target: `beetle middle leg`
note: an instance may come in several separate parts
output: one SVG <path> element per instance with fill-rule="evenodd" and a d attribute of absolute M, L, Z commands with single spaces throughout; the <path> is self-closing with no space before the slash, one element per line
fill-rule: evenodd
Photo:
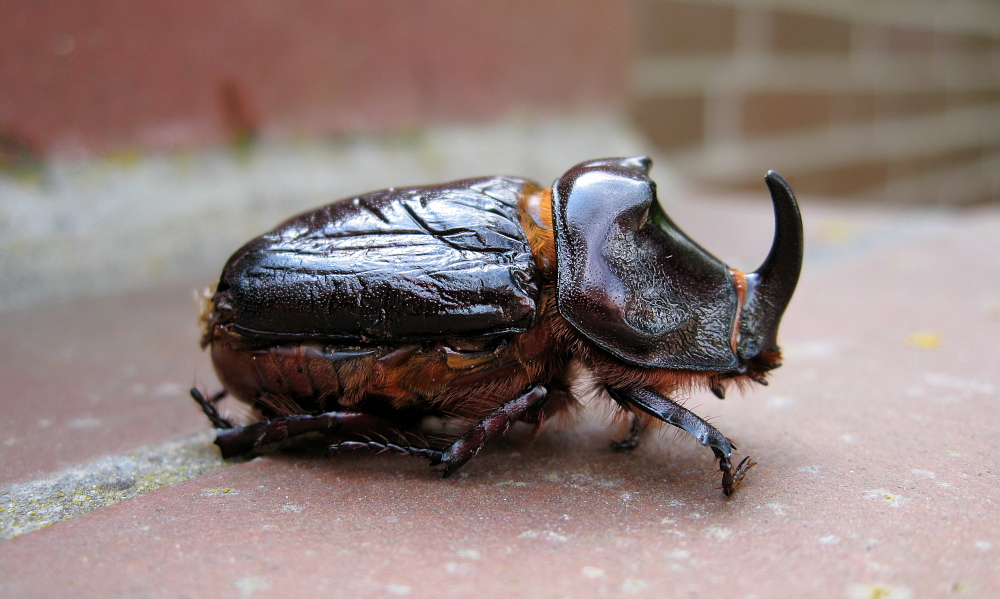
<path fill-rule="evenodd" d="M 722 491 L 728 497 L 735 492 L 747 472 L 755 463 L 747 457 L 743 459 L 734 472 L 731 461 L 732 452 L 737 447 L 717 429 L 686 408 L 650 388 L 616 389 L 608 387 L 607 391 L 620 404 L 633 406 L 661 420 L 684 430 L 696 438 L 701 444 L 711 448 L 719 463 L 719 468 L 722 473 Z"/>
<path fill-rule="evenodd" d="M 443 476 L 447 477 L 479 452 L 486 442 L 506 433 L 512 423 L 526 417 L 538 419 L 541 408 L 548 399 L 548 390 L 541 386 L 535 386 L 520 397 L 507 402 L 495 410 L 474 426 L 455 442 L 443 453 L 441 460 L 445 465 Z"/>
<path fill-rule="evenodd" d="M 445 464 L 442 476 L 447 477 L 476 455 L 488 441 L 506 433 L 512 423 L 520 421 L 538 422 L 541 417 L 541 410 L 549 396 L 547 389 L 541 386 L 534 386 L 531 390 L 515 399 L 508 401 L 477 423 L 462 436 L 443 451 L 426 447 L 406 446 L 372 440 L 343 442 L 331 445 L 330 450 L 345 448 L 357 449 L 367 448 L 377 452 L 390 451 L 407 455 L 427 458 L 431 465 Z"/>
<path fill-rule="evenodd" d="M 617 451 L 629 451 L 637 448 L 640 443 L 642 433 L 646 428 L 645 420 L 635 413 L 630 413 L 630 421 L 629 436 L 622 439 L 613 440 L 609 443 L 613 449 Z"/>

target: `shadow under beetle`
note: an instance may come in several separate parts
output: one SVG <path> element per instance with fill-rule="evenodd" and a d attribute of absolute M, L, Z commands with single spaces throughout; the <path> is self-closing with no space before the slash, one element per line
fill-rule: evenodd
<path fill-rule="evenodd" d="M 218 430 L 216 442 L 226 457 L 304 433 L 319 432 L 338 440 L 331 448 L 367 448 L 427 458 L 448 476 L 516 421 L 536 424 L 579 405 L 570 390 L 579 364 L 631 420 L 629 437 L 611 444 L 618 450 L 634 449 L 647 425 L 660 420 L 685 430 L 714 452 L 721 470 L 723 494 L 732 495 L 753 463 L 747 458 L 732 467 L 733 443 L 714 427 L 670 398 L 693 387 L 706 387 L 723 399 L 727 386 L 760 383 L 780 362 L 777 327 L 799 279 L 803 246 L 801 217 L 791 189 L 774 171 L 765 176 L 774 206 L 776 229 L 770 254 L 755 273 L 733 271 L 686 236 L 667 216 L 658 203 L 648 157 L 597 159 L 574 166 L 546 190 L 527 180 L 507 177 L 475 178 L 428 187 L 392 188 L 346 199 L 293 218 L 243 246 L 230 258 L 202 315 L 203 339 L 224 389 L 207 399 L 195 388 L 192 395 Z M 472 426 L 446 449 L 391 442 L 381 431 L 410 431 L 426 416 L 459 419 Z M 220 415 L 216 402 L 228 393 L 251 407 L 257 422 L 239 428 Z"/>

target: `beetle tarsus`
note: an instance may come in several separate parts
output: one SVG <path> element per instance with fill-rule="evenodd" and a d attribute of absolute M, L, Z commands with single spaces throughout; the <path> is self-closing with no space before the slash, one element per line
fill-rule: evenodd
<path fill-rule="evenodd" d="M 448 477 L 479 452 L 487 441 L 505 434 L 512 423 L 521 419 L 527 414 L 533 414 L 540 410 L 548 398 L 547 389 L 541 386 L 535 386 L 525 394 L 504 404 L 474 426 L 444 452 L 440 461 L 445 464 L 443 476 Z"/>
<path fill-rule="evenodd" d="M 617 451 L 629 451 L 633 450 L 639 446 L 642 434 L 646 427 L 643 419 L 634 413 L 630 415 L 631 419 L 629 436 L 625 438 L 611 441 L 610 446 Z"/>
<path fill-rule="evenodd" d="M 389 442 L 387 440 L 379 441 L 369 439 L 364 441 L 348 441 L 331 444 L 328 448 L 331 452 L 335 452 L 341 449 L 368 449 L 376 453 L 391 452 L 414 457 L 422 457 L 428 459 L 431 466 L 442 463 L 442 451 L 428 447 L 410 446 L 404 446 Z"/>
<path fill-rule="evenodd" d="M 222 417 L 219 412 L 216 404 L 227 395 L 226 389 L 222 389 L 213 394 L 210 398 L 206 398 L 197 388 L 191 388 L 190 393 L 195 402 L 199 404 L 203 412 L 215 428 L 220 429 L 228 429 L 233 428 L 233 424 L 229 420 Z"/>
<path fill-rule="evenodd" d="M 720 469 L 723 473 L 722 486 L 723 493 L 727 497 L 731 497 L 739 488 L 746 474 L 757 463 L 747 456 L 740 461 L 735 470 L 732 468 L 730 459 L 723 457 L 719 459 Z"/>

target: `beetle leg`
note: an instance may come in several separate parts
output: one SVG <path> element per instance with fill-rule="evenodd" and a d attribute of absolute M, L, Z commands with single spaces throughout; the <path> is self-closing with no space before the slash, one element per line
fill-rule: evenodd
<path fill-rule="evenodd" d="M 542 419 L 541 410 L 548 396 L 547 390 L 540 386 L 535 386 L 527 393 L 502 405 L 476 424 L 460 438 L 444 451 L 437 450 L 426 447 L 404 446 L 382 441 L 373 440 L 340 442 L 329 446 L 330 450 L 367 448 L 379 453 L 387 451 L 418 457 L 426 457 L 432 466 L 444 463 L 443 477 L 447 477 L 479 452 L 486 442 L 504 434 L 513 422 L 520 420 L 538 422 Z"/>
<path fill-rule="evenodd" d="M 739 487 L 748 470 L 757 464 L 755 461 L 751 460 L 750 456 L 745 456 L 740 462 L 734 472 L 731 468 L 731 464 L 728 458 L 720 458 L 720 468 L 723 472 L 722 490 L 727 497 L 732 495 Z"/>
<path fill-rule="evenodd" d="M 661 420 L 688 432 L 698 440 L 701 444 L 711 448 L 719 463 L 719 468 L 722 473 L 722 491 L 728 497 L 734 493 L 748 470 L 755 464 L 747 458 L 742 460 L 734 473 L 731 462 L 732 451 L 736 449 L 735 445 L 717 429 L 695 414 L 672 400 L 649 388 L 623 389 L 613 389 L 609 387 L 607 391 L 618 402 L 627 405 L 631 405 Z"/>
<path fill-rule="evenodd" d="M 363 414 L 348 412 L 328 412 L 322 414 L 310 415 L 306 414 L 285 416 L 263 421 L 240 427 L 218 428 L 215 443 L 219 447 L 224 458 L 247 453 L 262 446 L 311 432 L 328 433 L 341 426 L 355 420 L 372 418 Z"/>
<path fill-rule="evenodd" d="M 348 441 L 331 444 L 328 448 L 331 452 L 335 452 L 340 449 L 369 449 L 377 453 L 389 451 L 415 457 L 422 457 L 427 458 L 432 466 L 442 463 L 443 452 L 429 447 L 404 446 L 384 441 L 381 442 L 369 439 L 365 441 Z"/>
<path fill-rule="evenodd" d="M 525 394 L 504 404 L 475 425 L 443 453 L 440 461 L 446 464 L 442 476 L 447 477 L 476 455 L 488 441 L 506 433 L 512 423 L 521 419 L 526 415 L 536 414 L 548 398 L 547 388 L 536 386 Z"/>
<path fill-rule="evenodd" d="M 197 388 L 191 388 L 190 393 L 192 397 L 199 405 L 206 416 L 215 428 L 220 429 L 224 429 L 233 428 L 233 424 L 229 420 L 222 417 L 221 416 L 216 405 L 227 393 L 225 389 L 222 389 L 213 394 L 210 398 L 206 398 Z"/>
<path fill-rule="evenodd" d="M 641 436 L 646 427 L 645 421 L 633 412 L 630 416 L 631 420 L 629 436 L 625 438 L 611 441 L 610 444 L 613 449 L 617 451 L 629 451 L 635 449 L 640 443 Z"/>

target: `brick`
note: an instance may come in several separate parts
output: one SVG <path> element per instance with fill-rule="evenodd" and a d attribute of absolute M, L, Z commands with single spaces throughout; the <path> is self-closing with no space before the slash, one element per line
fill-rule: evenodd
<path fill-rule="evenodd" d="M 752 136 L 773 134 L 819 128 L 838 123 L 844 124 L 927 115 L 953 108 L 1000 103 L 1000 90 L 978 90 L 955 92 L 938 89 L 929 89 L 920 91 L 872 93 L 836 94 L 814 93 L 758 93 L 746 95 L 742 107 L 742 126 L 745 133 Z"/>
<path fill-rule="evenodd" d="M 1000 88 L 994 89 L 949 92 L 947 95 L 947 103 L 948 107 L 962 107 L 987 104 L 1000 104 Z"/>
<path fill-rule="evenodd" d="M 931 30 L 922 30 L 893 27 L 872 27 L 868 37 L 875 49 L 890 53 L 906 54 L 910 55 L 919 54 L 928 55 L 934 50 L 935 42 L 935 33 Z"/>
<path fill-rule="evenodd" d="M 801 172 L 795 173 L 792 184 L 797 193 L 827 196 L 834 196 L 853 195 L 868 190 L 883 188 L 889 179 L 889 164 L 884 161 L 871 161 L 845 166 L 841 166 L 810 172 Z"/>
<path fill-rule="evenodd" d="M 653 0 L 645 0 L 639 4 L 639 37 L 638 46 L 641 53 L 654 55 L 699 54 L 725 54 L 734 50 L 735 36 L 736 10 L 734 6 L 681 2 L 661 2 Z"/>
<path fill-rule="evenodd" d="M 857 196 L 862 197 L 866 194 L 877 194 L 895 180 L 910 179 L 916 177 L 935 177 L 938 173 L 979 164 L 987 157 L 1000 153 L 1000 147 L 980 147 L 976 146 L 907 160 L 880 159 L 820 169 L 809 172 L 797 172 L 789 177 L 789 181 L 798 194 L 832 197 L 841 196 Z M 936 190 L 929 188 L 925 194 L 913 196 L 889 198 L 894 202 L 906 204 L 931 203 L 953 203 L 954 199 L 935 196 Z M 983 180 L 981 196 L 958 199 L 964 204 L 977 203 L 1000 200 L 994 189 L 991 196 L 987 183 Z M 750 181 L 738 186 L 747 189 L 752 189 Z"/>
<path fill-rule="evenodd" d="M 984 34 L 969 34 L 941 33 L 937 35 L 937 43 L 940 48 L 944 50 L 950 50 L 969 55 L 988 55 L 993 51 L 998 40 L 995 37 Z"/>
<path fill-rule="evenodd" d="M 781 11 L 773 14 L 773 24 L 772 41 L 774 50 L 779 53 L 799 53 L 845 55 L 850 51 L 851 33 L 851 24 L 841 19 Z"/>
<path fill-rule="evenodd" d="M 797 130 L 828 126 L 836 99 L 829 94 L 819 93 L 796 93 L 792 94 L 770 93 L 749 94 L 744 98 L 742 109 L 743 130 L 749 135 L 768 135 Z"/>
<path fill-rule="evenodd" d="M 868 93 L 841 96 L 835 116 L 844 122 L 876 120 L 914 116 L 941 111 L 947 107 L 947 93 L 943 90 L 929 90 L 925 91 L 890 93 Z"/>
<path fill-rule="evenodd" d="M 674 150 L 700 143 L 704 137 L 705 99 L 702 95 L 694 96 L 672 96 L 648 98 L 637 100 L 633 106 L 632 115 L 638 127 L 656 147 L 662 150 Z"/>
<path fill-rule="evenodd" d="M 134 5 L 113 1 L 81 4 L 65 0 L 50 0 L 6 6 L 0 29 L 0 129 L 33 141 L 46 153 L 67 149 L 168 148 L 216 144 L 227 140 L 242 123 L 222 99 L 235 89 L 248 117 L 265 134 L 291 136 L 398 130 L 426 124 L 504 117 L 512 113 L 624 108 L 625 74 L 629 58 L 632 15 L 628 0 L 574 2 L 570 0 L 540 3 L 523 0 L 478 3 L 390 0 L 367 3 L 262 0 L 249 7 L 231 0 L 209 3 L 186 1 Z"/>

